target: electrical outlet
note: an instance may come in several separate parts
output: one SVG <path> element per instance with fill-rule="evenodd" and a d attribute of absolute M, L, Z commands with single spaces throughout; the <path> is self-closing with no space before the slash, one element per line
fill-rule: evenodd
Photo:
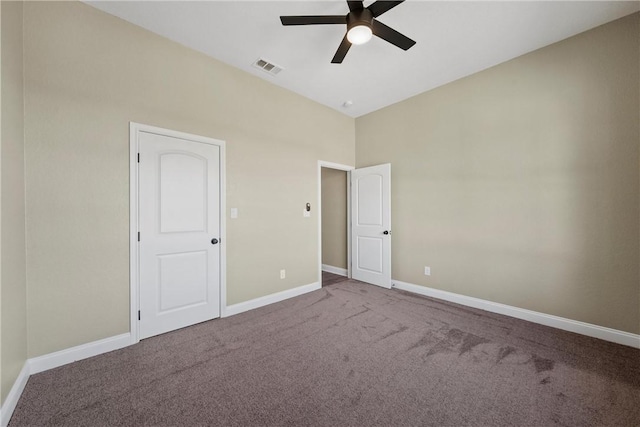
<path fill-rule="evenodd" d="M 429 276 L 431 275 L 431 272 L 430 267 L 426 266 L 424 268 L 424 275 Z"/>
<path fill-rule="evenodd" d="M 280 271 L 280 279 L 285 279 L 286 275 L 286 271 L 287 270 L 283 269 L 281 270 Z"/>

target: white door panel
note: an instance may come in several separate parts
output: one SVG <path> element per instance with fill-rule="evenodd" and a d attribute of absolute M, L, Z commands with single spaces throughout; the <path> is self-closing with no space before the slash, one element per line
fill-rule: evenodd
<path fill-rule="evenodd" d="M 205 231 L 207 216 L 207 159 L 188 153 L 174 153 L 170 152 L 159 155 L 160 219 L 160 232 L 169 232 Z"/>
<path fill-rule="evenodd" d="M 212 239 L 220 239 L 220 148 L 214 145 L 151 133 L 141 132 L 139 138 L 140 162 L 139 166 L 140 296 L 140 338 L 148 337 L 211 319 L 220 316 L 220 244 L 212 244 Z"/>
<path fill-rule="evenodd" d="M 207 251 L 196 251 L 162 255 L 158 255 L 158 275 L 157 280 L 159 301 L 158 302 L 158 315 L 177 309 L 182 309 L 196 305 L 205 304 L 207 300 L 207 289 L 208 269 L 207 260 L 208 256 Z M 192 279 L 187 281 L 186 277 Z"/>
<path fill-rule="evenodd" d="M 357 219 L 357 225 L 366 226 L 383 226 L 382 202 L 383 192 L 383 177 L 380 175 L 372 174 L 360 177 L 356 182 L 357 187 L 355 192 L 367 195 L 364 197 L 357 197 L 357 210 L 358 214 Z"/>
<path fill-rule="evenodd" d="M 351 175 L 352 221 L 352 278 L 387 288 L 391 287 L 391 233 L 390 229 L 391 221 L 390 190 L 390 163 L 376 166 L 352 170 Z"/>
<path fill-rule="evenodd" d="M 383 245 L 382 238 L 378 238 L 358 236 L 357 241 L 358 249 L 357 247 L 358 259 L 357 266 L 362 270 L 379 274 L 383 273 L 383 263 L 382 259 L 383 249 Z"/>

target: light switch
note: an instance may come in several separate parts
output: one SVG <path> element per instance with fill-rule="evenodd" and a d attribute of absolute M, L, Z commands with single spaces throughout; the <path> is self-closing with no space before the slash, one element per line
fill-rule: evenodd
<path fill-rule="evenodd" d="M 238 208 L 231 208 L 230 216 L 233 220 L 234 219 L 238 218 Z"/>
<path fill-rule="evenodd" d="M 303 209 L 303 216 L 305 217 L 309 217 L 311 216 L 311 212 L 310 212 L 305 209 L 304 211 Z"/>

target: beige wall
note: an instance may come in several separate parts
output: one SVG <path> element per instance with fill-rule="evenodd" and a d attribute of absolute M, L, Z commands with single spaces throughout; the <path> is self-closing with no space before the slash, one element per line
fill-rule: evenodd
<path fill-rule="evenodd" d="M 0 356 L 2 368 L 2 379 L 1 402 L 5 399 L 22 368 L 27 357 L 27 320 L 25 246 L 25 193 L 24 170 L 24 131 L 23 116 L 24 108 L 22 60 L 22 24 L 23 8 L 21 2 L 2 2 L 2 82 L 1 183 L 1 206 L 2 232 L 0 240 L 1 288 L 1 310 L 2 316 L 0 337 L 2 342 Z"/>
<path fill-rule="evenodd" d="M 3 385 L 2 354 L 2 277 L 2 264 L 1 260 L 2 252 L 2 247 L 1 243 L 2 231 L 1 221 L 2 215 L 2 195 L 1 191 L 2 177 L 2 166 L 1 168 L 2 158 L 2 115 L 2 78 L 3 75 L 2 70 L 2 14 L 2 4 L 0 1 L 0 410 L 4 401 L 4 397 L 2 391 Z"/>
<path fill-rule="evenodd" d="M 357 167 L 392 162 L 393 277 L 400 280 L 634 333 L 640 332 L 639 279 L 639 79 L 639 15 L 637 13 L 355 120 Z M 431 266 L 432 276 L 423 276 L 423 266 Z"/>
<path fill-rule="evenodd" d="M 354 165 L 354 134 L 359 166 L 393 162 L 394 277 L 400 280 L 469 295 L 636 333 L 640 332 L 638 261 L 639 231 L 638 14 L 612 23 L 356 120 L 352 119 L 80 3 L 28 3 L 24 5 L 24 49 L 28 296 L 28 356 L 33 357 L 128 331 L 129 284 L 128 271 L 128 122 L 134 121 L 227 140 L 227 206 L 239 208 L 239 219 L 228 219 L 228 304 L 232 304 L 317 281 L 317 217 L 302 218 L 303 204 L 316 200 L 317 159 Z M 16 35 L 21 19 L 5 19 L 5 12 L 20 8 L 2 3 L 2 116 L 1 185 L 2 265 L 0 335 L 3 398 L 19 365 L 24 362 L 26 321 L 14 320 L 25 316 L 19 253 L 6 254 L 6 245 L 20 245 L 20 202 L 7 208 L 6 199 L 20 200 L 20 137 L 4 152 L 7 109 L 5 83 L 13 75 L 11 88 L 18 89 L 20 72 L 5 73 L 5 55 L 21 54 L 16 41 L 5 43 L 6 32 Z M 433 267 L 431 277 L 421 276 L 425 264 Z M 287 268 L 287 279 L 279 280 L 278 271 Z"/>
<path fill-rule="evenodd" d="M 24 179 L 23 72 L 23 6 L 21 2 L 2 2 L 1 25 L 1 116 L 1 155 L 0 177 L 1 214 L 0 263 L 2 267 L 0 276 L 1 310 L 1 350 L 0 354 L 1 366 L 1 396 L 0 401 L 4 401 L 24 364 L 27 354 L 25 236 L 25 183 Z"/>
<path fill-rule="evenodd" d="M 327 168 L 321 168 L 322 202 L 322 264 L 340 268 L 347 269 L 347 172 L 339 170 Z"/>
<path fill-rule="evenodd" d="M 2 161 L 2 117 L 2 75 L 3 77 L 2 68 L 2 11 L 2 2 L 0 2 L 0 409 L 1 409 L 5 399 L 2 392 L 4 382 L 2 377 L 3 373 L 2 366 L 2 294 L 2 264 L 1 260 L 2 252 L 2 247 L 1 243 L 2 231 L 1 221 L 2 215 L 2 195 L 1 191 L 2 177 L 2 169 L 1 165 Z M 9 381 L 7 378 L 7 385 Z"/>
<path fill-rule="evenodd" d="M 304 204 L 317 200 L 317 163 L 319 159 L 354 165 L 354 120 L 330 109 L 80 3 L 26 3 L 25 8 L 25 115 L 27 171 L 27 218 L 29 357 L 36 356 L 129 331 L 129 257 L 128 244 L 129 216 L 129 120 L 216 138 L 227 141 L 227 206 L 239 208 L 239 218 L 227 221 L 227 303 L 233 304 L 317 281 L 317 216 L 302 218 Z M 287 279 L 279 279 L 279 269 L 287 269 Z"/>

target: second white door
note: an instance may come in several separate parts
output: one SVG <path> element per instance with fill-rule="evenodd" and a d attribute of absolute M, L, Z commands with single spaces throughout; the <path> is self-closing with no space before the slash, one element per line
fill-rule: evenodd
<path fill-rule="evenodd" d="M 351 248 L 352 278 L 387 288 L 391 288 L 391 214 L 390 181 L 391 177 L 390 164 L 384 164 L 351 171 Z"/>
<path fill-rule="evenodd" d="M 139 311 L 139 333 L 141 339 L 212 319 L 220 316 L 220 274 L 221 270 L 220 235 L 220 146 L 148 132 L 140 131 L 138 136 L 139 158 L 139 254 L 140 260 Z"/>

